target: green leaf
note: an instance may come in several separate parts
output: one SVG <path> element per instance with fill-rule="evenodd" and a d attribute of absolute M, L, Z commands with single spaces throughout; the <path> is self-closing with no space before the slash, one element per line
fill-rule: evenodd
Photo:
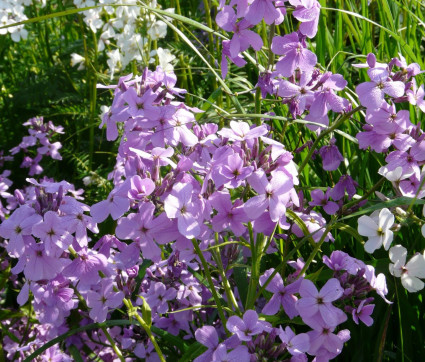
<path fill-rule="evenodd" d="M 75 345 L 74 346 L 73 344 L 69 346 L 68 349 L 74 361 L 78 362 L 82 362 L 84 361 L 78 349 Z"/>
<path fill-rule="evenodd" d="M 360 242 L 363 242 L 363 239 L 357 231 L 352 227 L 348 225 L 341 223 L 335 223 L 333 227 L 334 228 L 350 234 L 351 235 L 357 240 Z"/>
<path fill-rule="evenodd" d="M 150 328 L 153 333 L 154 333 L 160 337 L 165 341 L 171 344 L 176 347 L 183 353 L 187 351 L 189 347 L 187 343 L 182 339 L 176 336 L 175 336 L 164 330 L 154 326 Z"/>
<path fill-rule="evenodd" d="M 191 345 L 184 354 L 179 360 L 179 362 L 190 362 L 194 360 L 195 358 L 199 356 L 207 350 L 207 347 L 197 342 L 192 344 Z"/>
<path fill-rule="evenodd" d="M 385 208 L 391 208 L 404 205 L 410 205 L 414 200 L 415 204 L 421 205 L 425 204 L 425 200 L 423 199 L 416 199 L 408 197 L 400 197 L 395 199 L 387 201 L 383 201 L 371 206 L 365 208 L 359 211 L 346 216 L 339 219 L 339 221 L 359 216 L 365 214 L 370 213 L 376 210 L 379 210 Z"/>
<path fill-rule="evenodd" d="M 142 312 L 142 317 L 144 321 L 148 326 L 150 329 L 152 325 L 152 312 L 150 307 L 145 298 L 141 296 L 139 296 L 143 301 L 143 302 L 140 308 Z"/>
<path fill-rule="evenodd" d="M 33 18 L 23 21 L 10 24 L 0 27 L 0 30 L 15 26 L 28 24 L 32 23 L 39 22 L 50 19 L 55 18 L 71 15 L 82 12 L 100 7 L 104 6 L 103 5 L 101 6 L 95 6 L 80 8 L 75 8 L 64 11 L 41 16 Z"/>
<path fill-rule="evenodd" d="M 320 269 L 315 272 L 308 275 L 307 274 L 305 278 L 311 280 L 313 283 L 317 281 L 318 280 L 321 273 L 323 269 L 323 265 Z"/>
<path fill-rule="evenodd" d="M 70 330 L 55 338 L 51 340 L 39 348 L 26 358 L 23 362 L 30 362 L 40 355 L 49 348 L 65 340 L 69 337 L 73 335 L 77 334 L 81 332 L 93 329 L 99 329 L 103 327 L 119 326 L 123 326 L 130 325 L 138 323 L 134 321 L 124 320 L 110 320 L 112 321 L 107 321 L 103 323 L 94 323 Z"/>
<path fill-rule="evenodd" d="M 235 267 L 237 266 L 233 267 L 233 274 L 236 285 L 241 299 L 242 305 L 246 305 L 246 301 L 248 292 L 248 284 L 249 286 L 246 267 Z M 236 262 L 239 264 L 243 264 L 243 257 L 241 252 Z"/>
<path fill-rule="evenodd" d="M 395 32 L 385 27 L 380 24 L 373 21 L 362 15 L 349 11 L 341 9 L 322 7 L 321 10 L 335 11 L 345 13 L 352 16 L 372 24 L 382 29 L 389 34 L 395 39 L 399 42 L 406 52 L 409 57 L 415 62 L 417 62 L 423 69 L 424 63 L 422 59 L 418 58 L 409 45 L 404 41 L 402 37 Z"/>
<path fill-rule="evenodd" d="M 220 86 L 210 95 L 201 108 L 204 112 L 202 113 L 198 113 L 195 115 L 195 119 L 198 121 L 205 117 L 206 115 L 206 111 L 208 111 L 215 102 L 217 98 L 221 95 L 221 91 L 222 87 Z"/>

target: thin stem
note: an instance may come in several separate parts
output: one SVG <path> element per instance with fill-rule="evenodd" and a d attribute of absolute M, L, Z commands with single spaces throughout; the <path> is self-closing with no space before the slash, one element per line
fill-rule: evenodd
<path fill-rule="evenodd" d="M 332 126 L 322 131 L 316 139 L 311 148 L 307 156 L 299 167 L 298 174 L 301 174 L 302 171 L 312 156 L 319 143 L 323 138 L 336 129 L 345 121 L 351 117 L 354 114 L 364 109 L 364 108 L 365 107 L 361 106 L 356 107 L 356 108 L 340 117 L 339 119 L 332 124 Z"/>
<path fill-rule="evenodd" d="M 104 326 L 102 326 L 101 329 L 110 343 L 114 351 L 120 360 L 120 361 L 125 362 L 125 360 L 120 350 L 111 336 L 107 330 L 108 329 Z"/>
<path fill-rule="evenodd" d="M 293 249 L 288 253 L 287 254 L 282 261 L 275 269 L 266 281 L 261 287 L 258 292 L 255 298 L 257 300 L 262 294 L 274 277 L 279 271 L 279 270 L 285 266 L 287 262 L 296 252 L 300 247 L 304 245 L 304 244 L 308 239 L 308 237 L 304 237 L 296 246 L 294 249 Z"/>
<path fill-rule="evenodd" d="M 272 42 L 275 32 L 275 25 L 276 24 L 272 23 L 270 29 L 270 31 L 268 41 L 269 50 L 268 51 L 268 62 L 267 69 L 268 69 L 272 70 L 274 62 L 274 54 L 271 48 L 272 44 Z"/>
<path fill-rule="evenodd" d="M 229 282 L 227 278 L 226 277 L 224 270 L 221 256 L 220 249 L 216 250 L 211 251 L 215 257 L 216 261 L 218 265 L 218 270 L 220 273 L 222 279 L 222 283 L 224 287 L 226 294 L 227 298 L 233 305 L 236 311 L 239 315 L 242 315 L 235 297 L 233 293 Z M 219 233 L 215 233 L 215 239 L 216 245 L 219 245 L 218 234 Z"/>
<path fill-rule="evenodd" d="M 148 336 L 152 343 L 159 357 L 161 362 L 165 362 L 166 360 L 154 336 L 151 331 L 150 327 L 148 325 L 140 316 L 136 309 L 132 304 L 131 300 L 127 299 L 123 299 L 124 304 L 125 304 L 129 311 L 129 317 L 134 316 L 145 331 L 148 335 Z"/>
<path fill-rule="evenodd" d="M 419 186 L 418 190 L 415 195 L 407 210 L 408 215 L 410 213 L 412 208 L 415 203 L 416 199 L 417 199 L 419 194 L 425 183 L 425 177 L 424 177 L 421 182 Z"/>
<path fill-rule="evenodd" d="M 401 354 L 402 354 L 401 358 L 402 362 L 404 362 L 404 341 L 403 337 L 402 320 L 400 305 L 400 301 L 398 292 L 397 283 L 396 281 L 395 284 L 394 282 L 396 292 L 397 300 L 398 315 L 399 319 L 400 336 Z"/>
<path fill-rule="evenodd" d="M 342 209 L 342 215 L 345 212 L 350 208 L 354 206 L 362 201 L 367 199 L 370 195 L 378 189 L 386 179 L 385 177 L 382 177 L 376 184 L 372 186 L 372 188 L 365 193 L 362 197 L 358 199 L 346 204 Z"/>
<path fill-rule="evenodd" d="M 210 287 L 212 294 L 217 306 L 218 312 L 224 328 L 227 335 L 230 336 L 230 334 L 228 330 L 227 331 L 226 323 L 227 319 L 225 317 L 220 299 L 215 288 L 207 263 L 202 253 L 196 240 L 197 239 L 192 239 L 192 243 L 194 247 L 196 253 L 200 259 Z"/>
<path fill-rule="evenodd" d="M 333 226 L 333 222 L 330 222 L 326 228 L 321 238 L 317 244 L 316 245 L 303 267 L 299 274 L 298 273 L 297 279 L 306 272 L 306 271 L 316 255 L 320 249 L 325 240 L 327 235 L 332 228 Z"/>

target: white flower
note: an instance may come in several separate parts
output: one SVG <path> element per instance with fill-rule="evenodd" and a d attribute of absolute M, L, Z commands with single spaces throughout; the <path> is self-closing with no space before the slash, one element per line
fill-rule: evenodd
<path fill-rule="evenodd" d="M 71 56 L 71 66 L 74 67 L 75 65 L 79 65 L 77 69 L 79 70 L 83 70 L 85 67 L 85 58 L 82 56 L 76 53 L 72 53 Z"/>
<path fill-rule="evenodd" d="M 160 67 L 166 72 L 172 72 L 174 68 L 171 62 L 176 59 L 176 56 L 172 54 L 170 50 L 159 47 L 156 52 L 158 56 L 159 62 Z"/>
<path fill-rule="evenodd" d="M 360 235 L 369 237 L 368 241 L 365 244 L 365 250 L 369 253 L 373 253 L 377 249 L 384 245 L 385 250 L 388 250 L 390 246 L 393 239 L 393 233 L 390 229 L 394 222 L 394 215 L 386 208 L 374 211 L 370 216 L 361 216 L 358 221 L 358 231 Z"/>
<path fill-rule="evenodd" d="M 411 292 L 416 292 L 424 288 L 424 282 L 418 278 L 425 278 L 425 254 L 416 253 L 406 264 L 407 249 L 400 245 L 396 245 L 390 249 L 389 254 L 390 260 L 395 264 L 390 264 L 389 267 L 390 273 L 396 277 L 401 277 L 401 282 L 404 288 Z"/>
<path fill-rule="evenodd" d="M 160 38 L 164 38 L 166 36 L 167 32 L 167 24 L 160 20 L 155 22 L 151 25 L 150 26 L 148 30 L 148 34 L 151 38 L 152 40 L 156 40 Z"/>
<path fill-rule="evenodd" d="M 108 59 L 107 62 L 109 68 L 111 73 L 111 80 L 112 80 L 115 70 L 118 66 L 121 61 L 121 55 L 119 49 L 115 49 L 115 50 L 107 52 Z"/>

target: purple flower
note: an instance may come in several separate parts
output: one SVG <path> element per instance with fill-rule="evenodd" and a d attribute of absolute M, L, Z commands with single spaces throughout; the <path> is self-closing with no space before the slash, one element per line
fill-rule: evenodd
<path fill-rule="evenodd" d="M 87 304 L 91 309 L 89 314 L 92 319 L 96 322 L 105 322 L 109 308 L 115 308 L 119 307 L 122 303 L 124 296 L 123 291 L 116 292 L 113 290 L 114 286 L 113 281 L 105 278 L 101 280 L 100 286 L 100 290 L 97 292 L 90 290 L 87 293 Z"/>
<path fill-rule="evenodd" d="M 338 147 L 333 143 L 330 144 L 332 145 L 321 147 L 319 151 L 320 155 L 322 158 L 323 165 L 323 169 L 327 171 L 332 171 L 337 170 L 340 164 L 344 159 L 340 152 L 339 151 Z"/>
<path fill-rule="evenodd" d="M 219 344 L 217 349 L 213 355 L 213 362 L 241 362 L 250 360 L 250 355 L 247 347 L 243 345 L 238 346 L 230 352 L 228 352 L 228 348 L 224 343 Z"/>
<path fill-rule="evenodd" d="M 353 309 L 352 314 L 353 319 L 356 324 L 359 324 L 359 320 L 360 320 L 366 325 L 369 327 L 373 324 L 373 320 L 370 316 L 372 313 L 375 305 L 371 304 L 365 305 L 366 300 L 362 300 L 357 309 Z"/>
<path fill-rule="evenodd" d="M 412 89 L 407 90 L 406 93 L 409 103 L 413 105 L 417 105 L 421 110 L 423 112 L 425 112 L 425 102 L 424 97 L 425 95 L 424 86 L 423 84 L 417 89 L 415 80 L 413 83 Z"/>
<path fill-rule="evenodd" d="M 322 288 L 319 293 L 313 282 L 307 279 L 303 279 L 302 283 L 301 283 L 299 292 L 302 298 L 298 300 L 296 305 L 303 319 L 313 317 L 318 313 L 329 326 L 337 326 L 340 322 L 339 317 L 341 311 L 332 305 L 332 302 L 340 298 L 343 294 L 343 289 L 337 279 L 333 278 L 328 280 L 326 284 Z"/>
<path fill-rule="evenodd" d="M 160 214 L 158 217 L 154 218 L 155 207 L 152 202 L 142 203 L 139 209 L 138 213 L 131 214 L 124 218 L 119 219 L 116 229 L 116 236 L 121 239 L 125 239 L 138 240 L 144 257 L 156 261 L 160 259 L 161 251 L 154 241 L 164 244 L 173 240 L 176 229 L 172 222 L 168 219 L 164 213 Z"/>
<path fill-rule="evenodd" d="M 219 172 L 225 179 L 223 184 L 228 188 L 236 188 L 240 186 L 247 177 L 251 175 L 254 168 L 253 166 L 244 167 L 244 163 L 242 159 L 239 154 L 234 154 L 227 157 L 226 162 L 222 167 Z M 218 187 L 221 185 L 215 185 Z"/>
<path fill-rule="evenodd" d="M 337 183 L 330 192 L 330 196 L 335 200 L 339 200 L 343 198 L 345 195 L 345 189 L 347 192 L 350 200 L 355 194 L 356 192 L 356 187 L 357 183 L 348 175 L 342 175 Z"/>
<path fill-rule="evenodd" d="M 199 211 L 194 202 L 192 202 L 193 192 L 193 186 L 190 184 L 179 183 L 174 185 L 172 193 L 168 195 L 164 201 L 164 209 L 169 219 L 177 218 L 178 224 L 178 229 L 181 234 L 190 239 L 194 238 L 200 234 L 200 222 L 203 222 L 197 218 Z"/>
<path fill-rule="evenodd" d="M 155 308 L 158 313 L 163 314 L 169 311 L 169 307 L 167 302 L 171 300 L 175 300 L 177 294 L 177 290 L 173 288 L 167 288 L 162 282 L 158 282 L 153 285 L 152 284 L 149 290 L 149 294 L 146 297 L 148 303 L 151 308 Z"/>
<path fill-rule="evenodd" d="M 269 25 L 271 24 L 281 17 L 281 14 L 272 3 L 276 0 L 254 0 L 250 5 L 246 14 L 244 18 L 253 25 L 257 24 L 264 18 L 265 23 Z"/>
<path fill-rule="evenodd" d="M 377 74 L 373 72 L 373 69 L 369 69 L 368 72 L 371 82 L 366 82 L 359 84 L 356 88 L 356 92 L 359 97 L 360 103 L 367 108 L 373 109 L 377 109 L 381 106 L 384 101 L 385 93 L 391 97 L 397 98 L 403 96 L 405 90 L 405 86 L 403 82 L 399 81 L 392 81 L 389 76 L 388 72 L 380 72 Z"/>
<path fill-rule="evenodd" d="M 16 274 L 23 270 L 26 278 L 32 281 L 45 280 L 43 279 L 49 280 L 54 278 L 63 270 L 65 266 L 69 264 L 69 259 L 59 258 L 56 256 L 51 256 L 47 255 L 43 244 L 37 244 L 33 241 L 28 246 L 16 265 L 11 271 Z"/>
<path fill-rule="evenodd" d="M 275 54 L 284 56 L 277 62 L 276 67 L 277 72 L 286 77 L 290 77 L 294 73 L 295 69 L 299 69 L 304 72 L 308 72 L 313 69 L 317 62 L 317 58 L 315 54 L 305 48 L 299 40 L 299 35 L 295 32 L 282 37 L 280 36 L 273 37 L 271 49 Z"/>
<path fill-rule="evenodd" d="M 267 304 L 263 307 L 262 313 L 266 315 L 273 315 L 277 314 L 281 306 L 283 307 L 286 314 L 292 319 L 299 314 L 299 313 L 295 306 L 298 299 L 294 294 L 298 293 L 301 281 L 300 279 L 293 283 L 286 286 L 284 286 L 283 280 L 280 274 L 278 272 L 273 278 L 269 284 L 267 285 L 266 290 L 274 294 L 272 296 Z M 260 278 L 260 285 L 264 285 L 267 280 L 274 270 L 275 269 L 268 269 Z"/>
<path fill-rule="evenodd" d="M 323 262 L 331 269 L 335 271 L 347 270 L 351 275 L 356 275 L 358 271 L 365 268 L 365 264 L 361 261 L 350 256 L 346 253 L 338 250 L 332 252 L 330 259 L 327 255 L 323 256 Z"/>
<path fill-rule="evenodd" d="M 98 284 L 101 279 L 98 271 L 106 272 L 106 268 L 108 264 L 107 258 L 103 254 L 97 253 L 89 249 L 89 250 L 84 249 L 79 252 L 77 257 L 63 270 L 62 274 L 79 283 L 77 286 L 79 290 L 87 290 L 92 285 Z"/>
<path fill-rule="evenodd" d="M 258 137 L 263 136 L 267 133 L 267 129 L 265 126 L 261 126 L 250 128 L 249 124 L 245 122 L 241 122 L 231 121 L 230 124 L 231 129 L 224 128 L 217 132 L 220 135 L 224 138 L 228 138 L 235 141 L 243 141 L 253 139 Z"/>
<path fill-rule="evenodd" d="M 72 237 L 67 230 L 67 226 L 66 223 L 63 223 L 61 218 L 53 211 L 48 211 L 44 216 L 44 222 L 38 224 L 33 226 L 33 235 L 40 238 L 44 242 L 45 248 L 47 255 L 53 255 L 57 253 L 57 247 L 61 250 L 66 250 L 72 242 Z"/>
<path fill-rule="evenodd" d="M 77 301 L 73 299 L 74 293 L 73 289 L 68 287 L 70 282 L 61 275 L 59 275 L 54 279 L 49 281 L 48 285 L 40 285 L 36 284 L 32 289 L 34 296 L 35 303 L 34 308 L 37 312 L 40 322 L 52 324 L 56 326 L 62 325 L 65 317 L 69 316 L 69 311 L 77 305 Z"/>
<path fill-rule="evenodd" d="M 327 214 L 332 215 L 334 215 L 339 209 L 339 208 L 338 204 L 334 202 L 329 200 L 330 196 L 330 188 L 328 188 L 325 194 L 321 189 L 312 190 L 311 193 L 312 201 L 308 203 L 311 206 L 321 206 Z"/>
<path fill-rule="evenodd" d="M 305 333 L 303 333 L 296 335 L 288 325 L 284 331 L 280 325 L 280 331 L 279 336 L 283 343 L 287 349 L 293 356 L 305 353 L 309 350 L 310 346 L 309 336 Z"/>
<path fill-rule="evenodd" d="M 42 218 L 40 215 L 36 214 L 34 209 L 26 205 L 22 205 L 7 219 L 2 222 L 0 226 L 0 236 L 9 240 L 7 247 L 7 251 L 19 258 L 23 253 L 25 248 L 24 237 L 31 235 L 33 226 L 37 225 L 38 223 L 42 222 Z"/>
<path fill-rule="evenodd" d="M 245 232 L 246 228 L 243 224 L 249 220 L 243 208 L 243 202 L 238 199 L 233 205 L 230 198 L 230 194 L 225 192 L 217 192 L 212 195 L 210 199 L 212 207 L 219 213 L 213 217 L 211 221 L 212 226 L 214 231 L 218 232 L 222 231 L 226 229 L 230 229 L 236 236 L 241 236 Z"/>
<path fill-rule="evenodd" d="M 252 340 L 252 336 L 260 333 L 264 331 L 267 327 L 266 322 L 262 322 L 258 320 L 258 314 L 253 310 L 247 310 L 244 314 L 243 319 L 237 316 L 231 316 L 228 320 L 226 324 L 227 329 L 231 332 L 237 335 L 240 341 L 245 341 L 247 342 Z"/>
<path fill-rule="evenodd" d="M 37 150 L 38 153 L 43 155 L 47 155 L 54 159 L 58 160 L 62 160 L 62 158 L 58 151 L 58 150 L 62 148 L 62 144 L 60 142 L 56 142 L 52 144 L 50 143 L 48 139 L 45 138 L 40 140 L 40 141 L 43 146 L 44 147 L 39 147 Z"/>
<path fill-rule="evenodd" d="M 224 40 L 222 43 L 222 55 L 221 62 L 222 78 L 226 78 L 228 70 L 228 64 L 226 58 L 227 56 L 236 66 L 240 67 L 243 67 L 246 63 L 245 59 L 239 55 L 235 57 L 232 57 L 230 53 L 230 40 Z"/>
<path fill-rule="evenodd" d="M 259 195 L 252 198 L 247 201 L 244 206 L 244 210 L 250 218 L 255 219 L 259 217 L 265 211 L 268 206 L 272 222 L 276 222 L 285 216 L 286 208 L 286 204 L 289 200 L 289 192 L 293 187 L 292 179 L 285 173 L 281 171 L 276 171 L 273 173 L 271 181 L 269 182 L 264 171 L 261 169 L 251 175 L 248 180 L 251 186 Z"/>
<path fill-rule="evenodd" d="M 316 34 L 318 29 L 318 25 L 320 12 L 320 3 L 316 0 L 289 0 L 290 4 L 296 7 L 292 14 L 297 20 L 301 22 L 299 29 L 302 34 L 308 36 L 306 37 L 313 38 Z"/>
<path fill-rule="evenodd" d="M 221 12 L 218 13 L 216 19 L 217 25 L 229 32 L 235 32 L 229 44 L 229 49 L 231 57 L 237 57 L 242 52 L 246 50 L 251 46 L 257 51 L 258 51 L 262 48 L 263 44 L 261 37 L 256 33 L 248 29 L 253 26 L 245 19 L 244 19 L 237 23 L 237 17 L 232 7 L 230 6 L 224 6 Z"/>
<path fill-rule="evenodd" d="M 115 220 L 122 216 L 125 212 L 129 210 L 130 203 L 127 197 L 124 197 L 118 193 L 118 190 L 114 189 L 108 196 L 107 200 L 104 200 L 91 206 L 90 212 L 95 222 L 100 223 L 105 220 L 108 216 L 110 214 L 114 220 Z"/>
<path fill-rule="evenodd" d="M 308 352 L 309 354 L 317 356 L 321 356 L 323 361 L 328 361 L 333 358 L 340 353 L 341 353 L 345 340 L 338 335 L 332 333 L 336 327 L 319 326 L 313 330 L 314 331 L 306 332 L 310 339 L 310 348 Z"/>
<path fill-rule="evenodd" d="M 215 327 L 209 326 L 203 326 L 202 328 L 198 328 L 195 332 L 195 337 L 198 342 L 202 344 L 208 348 L 208 350 L 194 360 L 194 362 L 211 362 L 213 354 L 216 350 L 219 345 L 219 341 L 217 332 Z"/>
<path fill-rule="evenodd" d="M 312 87 L 310 83 L 312 79 L 312 71 L 308 72 L 301 72 L 299 83 L 298 85 L 288 81 L 289 80 L 282 80 L 278 83 L 278 87 L 277 92 L 280 97 L 287 98 L 291 98 L 291 103 L 295 108 L 293 113 L 292 111 L 293 116 L 301 114 L 305 111 L 307 107 L 311 105 L 314 99 L 314 93 L 311 89 Z"/>
<path fill-rule="evenodd" d="M 141 200 L 149 195 L 153 192 L 155 188 L 155 184 L 154 183 L 150 178 L 146 178 L 142 179 L 139 175 L 134 175 L 130 180 L 130 189 L 128 192 L 128 197 L 131 199 L 137 200 Z"/>

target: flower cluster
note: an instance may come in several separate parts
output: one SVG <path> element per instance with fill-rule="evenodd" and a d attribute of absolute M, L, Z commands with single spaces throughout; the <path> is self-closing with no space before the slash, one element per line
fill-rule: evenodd
<path fill-rule="evenodd" d="M 96 34 L 101 33 L 98 37 L 97 50 L 100 52 L 106 51 L 107 61 L 112 80 L 114 73 L 121 69 L 125 69 L 131 62 L 143 63 L 144 61 L 155 62 L 155 56 L 165 71 L 173 71 L 172 61 L 176 58 L 170 50 L 159 47 L 151 51 L 147 59 L 143 59 L 143 53 L 148 50 L 150 41 L 156 41 L 165 37 L 167 33 L 167 27 L 166 23 L 156 18 L 152 13 L 148 13 L 139 6 L 136 0 L 73 0 L 74 5 L 78 8 L 94 7 L 94 8 L 83 12 L 84 18 L 84 22 L 91 31 Z M 85 58 L 73 52 L 71 62 L 72 66 L 79 64 L 79 70 L 84 68 Z M 153 8 L 157 8 L 157 0 L 153 0 L 146 4 Z M 175 10 L 171 8 L 165 10 L 172 13 Z"/>
<path fill-rule="evenodd" d="M 28 19 L 24 12 L 25 10 L 25 6 L 29 5 L 30 1 L 26 0 L 5 0 L 0 3 L 0 25 L 1 27 L 24 21 Z M 17 25 L 19 26 L 14 26 L 3 29 L 0 30 L 0 35 L 5 35 L 9 33 L 11 35 L 11 39 L 15 42 L 18 42 L 23 39 L 27 39 L 28 35 L 28 31 L 24 27 L 23 25 Z M 41 0 L 42 6 L 45 6 L 45 0 Z"/>
<path fill-rule="evenodd" d="M 25 154 L 21 167 L 22 168 L 29 168 L 29 175 L 31 176 L 40 174 L 43 172 L 43 168 L 39 164 L 43 158 L 43 157 L 48 156 L 55 160 L 61 160 L 62 158 L 59 151 L 62 147 L 61 143 L 57 141 L 52 143 L 52 140 L 55 135 L 64 133 L 63 126 L 56 126 L 50 121 L 45 124 L 43 117 L 36 117 L 30 119 L 22 125 L 29 127 L 28 128 L 29 136 L 24 136 L 20 144 L 10 150 L 11 154 L 14 155 L 21 152 Z M 36 147 L 36 156 L 32 156 L 30 149 Z"/>

